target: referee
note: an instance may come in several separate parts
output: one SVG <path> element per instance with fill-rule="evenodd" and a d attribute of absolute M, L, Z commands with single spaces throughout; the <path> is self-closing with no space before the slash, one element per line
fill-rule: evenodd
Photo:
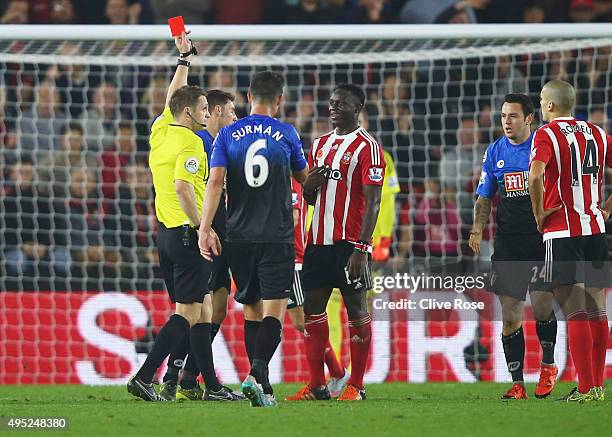
<path fill-rule="evenodd" d="M 211 263 L 203 259 L 199 254 L 197 227 L 199 223 L 208 171 L 207 157 L 201 140 L 193 131 L 205 128 L 210 115 L 205 91 L 199 87 L 186 85 L 191 56 L 197 53 L 184 32 L 174 40 L 180 54 L 177 69 L 169 88 L 164 113 L 153 122 L 150 138 L 151 150 L 149 159 L 156 195 L 155 201 L 158 224 L 157 242 L 161 268 L 170 298 L 176 305 L 176 310 L 160 331 L 152 349 L 139 371 L 127 383 L 128 393 L 147 401 L 165 401 L 153 388 L 152 379 L 157 369 L 186 334 L 190 336 L 191 352 L 196 358 L 206 383 L 210 400 L 234 400 L 231 391 L 220 384 L 215 375 L 210 336 L 211 300 L 206 288 L 211 270 Z"/>

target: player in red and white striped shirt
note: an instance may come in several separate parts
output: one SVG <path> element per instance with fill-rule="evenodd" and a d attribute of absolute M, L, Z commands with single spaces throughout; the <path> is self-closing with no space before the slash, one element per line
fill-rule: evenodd
<path fill-rule="evenodd" d="M 304 184 L 304 196 L 315 208 L 304 259 L 303 273 L 306 351 L 310 370 L 310 382 L 289 400 L 321 400 L 331 398 L 325 382 L 324 356 L 329 334 L 326 307 L 333 288 L 340 288 L 348 315 L 351 346 L 352 373 L 340 400 L 365 400 L 363 378 L 366 368 L 371 338 L 371 321 L 366 300 L 366 290 L 372 286 L 369 265 L 371 241 L 379 210 L 385 167 L 382 148 L 366 130 L 359 126 L 358 118 L 365 101 L 365 95 L 359 87 L 343 83 L 335 88 L 329 101 L 330 118 L 335 130 L 315 140 L 308 157 L 311 170 L 308 180 Z"/>
<path fill-rule="evenodd" d="M 303 186 L 294 179 L 292 179 L 292 198 L 294 225 L 295 247 L 295 266 L 294 279 L 287 306 L 287 312 L 294 327 L 300 332 L 304 333 L 304 313 L 303 309 L 304 299 L 304 295 L 302 283 L 302 268 L 306 243 L 306 226 L 308 210 L 308 205 L 303 196 Z M 341 366 L 331 344 L 329 338 L 326 346 L 324 360 L 329 372 L 330 378 L 327 383 L 331 394 L 337 396 L 349 377 L 348 371 Z"/>
<path fill-rule="evenodd" d="M 568 82 L 553 80 L 545 85 L 541 92 L 541 104 L 543 119 L 549 123 L 537 130 L 533 138 L 529 179 L 529 187 L 533 210 L 539 230 L 543 233 L 546 246 L 546 278 L 555 288 L 555 295 L 567 319 L 569 345 L 578 376 L 579 386 L 566 397 L 567 401 L 582 402 L 604 399 L 603 385 L 608 335 L 608 326 L 603 289 L 610 286 L 607 243 L 605 233 L 605 223 L 612 210 L 612 195 L 607 201 L 605 207 L 601 206 L 601 195 L 606 166 L 612 168 L 612 138 L 601 128 L 591 123 L 577 120 L 571 116 L 576 100 L 575 90 Z"/>

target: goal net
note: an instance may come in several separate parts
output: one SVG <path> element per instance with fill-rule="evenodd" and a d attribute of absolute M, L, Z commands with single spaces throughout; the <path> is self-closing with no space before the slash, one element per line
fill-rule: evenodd
<path fill-rule="evenodd" d="M 0 203 L 0 383 L 64 383 L 121 384 L 138 368 L 172 309 L 164 291 L 155 246 L 156 225 L 151 176 L 147 166 L 149 126 L 163 110 L 166 91 L 175 68 L 176 50 L 165 27 L 79 27 L 77 33 L 71 28 L 37 26 L 33 29 L 5 26 L 0 31 L 0 127 L 2 195 Z M 466 245 L 484 148 L 502 133 L 499 112 L 505 94 L 513 92 L 530 94 L 537 108 L 542 84 L 557 77 L 573 82 L 578 92 L 576 117 L 593 121 L 609 131 L 612 112 L 612 35 L 604 26 L 532 26 L 234 27 L 194 27 L 192 36 L 200 54 L 193 60 L 188 82 L 235 93 L 238 117 L 248 114 L 246 93 L 252 73 L 268 68 L 282 73 L 286 79 L 285 101 L 278 118 L 296 125 L 306 152 L 314 138 L 329 131 L 327 100 L 334 85 L 345 81 L 363 86 L 368 97 L 362 121 L 394 160 L 400 189 L 387 217 L 394 221 L 390 257 L 377 264 L 378 275 L 429 273 L 426 268 L 437 263 L 461 265 L 476 276 L 487 272 L 495 226 L 493 218 L 485 234 L 481 258 L 476 258 Z M 414 293 L 399 280 L 380 295 L 398 302 L 405 299 L 421 302 L 416 309 L 392 309 L 371 298 L 374 317 L 372 356 L 366 378 L 370 382 L 397 381 L 505 381 L 508 377 L 500 341 L 501 321 L 495 298 L 476 284 L 463 293 L 432 287 Z M 214 343 L 215 361 L 223 383 L 237 383 L 249 369 L 244 348 L 240 305 L 230 299 L 227 319 Z M 307 379 L 302 336 L 287 320 L 282 344 L 271 365 L 272 382 Z M 345 366 L 349 366 L 349 344 L 345 313 L 336 294 L 328 308 L 332 341 Z M 526 379 L 536 378 L 541 356 L 531 312 L 527 306 L 525 327 L 527 340 Z M 557 362 L 565 379 L 574 378 L 561 322 L 557 344 Z M 486 303 L 486 310 L 465 306 L 448 310 L 437 304 L 456 301 Z M 608 175 L 604 196 L 612 190 L 612 178 Z"/>

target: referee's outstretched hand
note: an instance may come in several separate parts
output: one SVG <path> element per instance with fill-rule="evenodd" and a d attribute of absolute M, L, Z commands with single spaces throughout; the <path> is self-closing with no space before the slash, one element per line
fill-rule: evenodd
<path fill-rule="evenodd" d="M 207 229 L 199 230 L 199 239 L 198 243 L 201 255 L 207 260 L 212 262 L 214 256 L 218 256 L 222 250 L 220 241 L 218 236 L 212 228 Z"/>

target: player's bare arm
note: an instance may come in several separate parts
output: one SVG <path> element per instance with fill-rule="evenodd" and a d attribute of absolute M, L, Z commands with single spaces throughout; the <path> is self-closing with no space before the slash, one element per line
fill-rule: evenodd
<path fill-rule="evenodd" d="M 379 211 L 382 192 L 382 186 L 372 185 L 364 185 L 364 193 L 366 205 L 359 239 L 362 241 L 371 241 Z M 349 278 L 354 279 L 359 278 L 367 263 L 367 254 L 362 253 L 355 251 L 350 257 L 347 263 L 347 269 L 349 273 Z"/>
<path fill-rule="evenodd" d="M 535 159 L 531 164 L 529 175 L 529 191 L 532 205 L 532 209 L 537 225 L 539 233 L 542 233 L 545 220 L 548 216 L 562 208 L 561 205 L 555 207 L 544 211 L 544 185 L 543 183 L 546 164 L 543 162 Z"/>
<path fill-rule="evenodd" d="M 226 171 L 226 167 L 213 167 L 210 172 L 210 176 L 207 185 L 203 205 L 199 231 L 199 246 L 202 256 L 206 259 L 212 262 L 212 257 L 220 254 L 221 246 L 218 236 L 212 228 L 212 222 L 218 207 L 222 194 Z"/>
<path fill-rule="evenodd" d="M 482 239 L 482 233 L 484 228 L 488 222 L 492 207 L 492 199 L 487 197 L 479 196 L 474 207 L 472 231 L 470 231 L 469 242 L 469 247 L 474 251 L 475 255 L 480 253 L 480 246 Z"/>
<path fill-rule="evenodd" d="M 190 222 L 194 225 L 197 225 L 200 221 L 200 217 L 197 208 L 195 190 L 193 185 L 183 180 L 177 179 L 174 184 L 175 189 L 181 208 L 189 218 Z"/>
<path fill-rule="evenodd" d="M 306 181 L 309 174 L 308 164 L 303 169 L 298 171 L 294 170 L 292 171 L 292 175 L 294 179 L 295 179 L 301 184 L 302 184 Z"/>
<path fill-rule="evenodd" d="M 188 84 L 187 80 L 188 76 L 189 67 L 185 65 L 178 65 L 174 76 L 169 86 L 164 107 L 168 107 L 172 96 L 176 90 Z M 192 42 L 188 39 L 186 31 L 182 33 L 182 34 L 174 38 L 176 46 L 180 54 L 190 53 L 192 49 Z M 190 55 L 180 58 L 183 60 L 189 62 L 193 55 L 189 54 Z"/>

